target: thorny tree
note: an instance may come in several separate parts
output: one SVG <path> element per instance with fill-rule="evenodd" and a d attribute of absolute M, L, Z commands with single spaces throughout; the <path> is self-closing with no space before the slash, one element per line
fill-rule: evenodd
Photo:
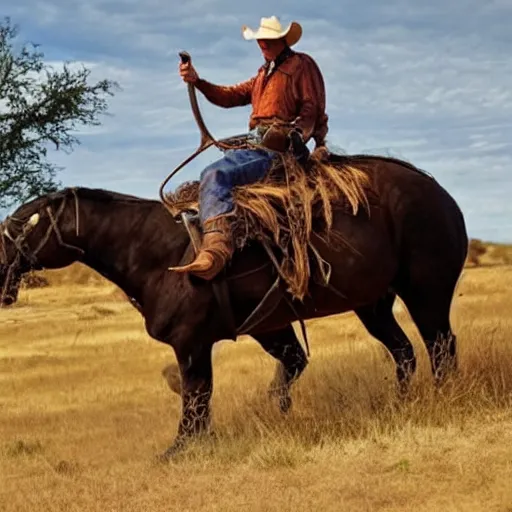
<path fill-rule="evenodd" d="M 99 125 L 98 116 L 107 111 L 107 96 L 112 96 L 117 83 L 105 79 L 93 84 L 87 83 L 91 72 L 85 67 L 71 69 L 66 63 L 59 71 L 44 62 L 44 55 L 35 44 L 16 45 L 18 30 L 7 17 L 0 23 L 0 207 L 6 207 L 53 190 L 58 186 L 56 175 L 59 169 L 46 159 L 49 148 L 71 150 L 80 140 L 73 134 L 80 125 Z"/>

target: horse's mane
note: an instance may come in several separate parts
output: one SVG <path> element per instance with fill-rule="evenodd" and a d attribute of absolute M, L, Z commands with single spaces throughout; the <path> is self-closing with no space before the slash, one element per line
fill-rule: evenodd
<path fill-rule="evenodd" d="M 161 203 L 158 200 L 149 198 L 143 198 L 135 195 L 125 194 L 117 192 L 99 188 L 76 187 L 74 188 L 67 188 L 55 193 L 58 195 L 64 196 L 69 194 L 73 190 L 79 198 L 101 201 L 102 202 L 118 202 L 141 203 Z"/>
<path fill-rule="evenodd" d="M 41 195 L 19 206 L 12 214 L 7 216 L 6 220 L 23 221 L 33 213 L 49 206 L 57 207 L 57 203 L 63 200 L 78 200 L 82 199 L 96 201 L 104 203 L 128 203 L 142 205 L 154 206 L 159 205 L 163 207 L 161 201 L 154 199 L 149 199 L 99 188 L 77 187 L 68 187 Z"/>
<path fill-rule="evenodd" d="M 396 157 L 382 155 L 366 154 L 359 154 L 349 155 L 335 152 L 330 149 L 329 161 L 336 164 L 359 166 L 366 161 L 380 161 L 392 163 L 408 168 L 408 169 L 421 174 L 432 179 L 434 179 L 431 174 L 407 161 Z"/>

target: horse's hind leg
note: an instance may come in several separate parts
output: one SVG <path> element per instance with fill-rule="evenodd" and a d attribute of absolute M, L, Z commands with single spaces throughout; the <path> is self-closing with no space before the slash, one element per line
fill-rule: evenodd
<path fill-rule="evenodd" d="M 416 360 L 413 347 L 406 335 L 397 322 L 392 311 L 393 304 L 396 297 L 395 293 L 389 293 L 374 304 L 362 307 L 356 309 L 355 312 L 370 334 L 384 344 L 391 354 L 396 364 L 396 373 L 398 381 L 399 390 L 402 394 L 406 392 L 408 388 L 410 380 L 416 369 Z"/>
<path fill-rule="evenodd" d="M 403 222 L 402 230 L 401 253 L 398 274 L 395 280 L 395 289 L 406 305 L 412 318 L 421 334 L 428 352 L 436 384 L 441 384 L 449 374 L 457 369 L 457 353 L 456 340 L 450 324 L 450 311 L 454 292 L 464 266 L 468 247 L 468 239 L 462 214 L 452 199 L 445 192 L 431 195 L 428 207 L 426 202 L 413 206 Z M 425 194 L 428 194 L 429 186 L 425 185 Z"/>
<path fill-rule="evenodd" d="M 455 285 L 449 286 L 445 284 L 437 286 L 431 282 L 426 282 L 424 287 L 410 287 L 403 291 L 401 295 L 425 343 L 430 359 L 432 371 L 437 385 L 441 384 L 449 374 L 454 373 L 457 367 L 456 337 L 452 331 L 449 317 L 452 297 Z"/>
<path fill-rule="evenodd" d="M 269 390 L 271 396 L 278 396 L 280 408 L 282 412 L 287 412 L 291 406 L 292 401 L 289 393 L 291 385 L 297 380 L 307 365 L 307 357 L 298 339 L 292 326 L 291 325 L 279 330 L 252 335 L 255 340 L 263 347 L 265 351 L 278 360 L 278 365 Z"/>

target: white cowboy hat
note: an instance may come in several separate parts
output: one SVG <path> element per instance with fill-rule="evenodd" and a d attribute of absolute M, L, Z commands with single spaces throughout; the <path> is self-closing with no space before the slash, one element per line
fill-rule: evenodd
<path fill-rule="evenodd" d="M 255 31 L 245 25 L 242 28 L 242 32 L 244 39 L 248 40 L 267 39 L 279 39 L 284 37 L 289 47 L 297 43 L 301 37 L 302 33 L 302 28 L 300 24 L 296 22 L 291 22 L 285 30 L 276 16 L 273 16 L 269 18 L 262 17 L 259 28 Z"/>

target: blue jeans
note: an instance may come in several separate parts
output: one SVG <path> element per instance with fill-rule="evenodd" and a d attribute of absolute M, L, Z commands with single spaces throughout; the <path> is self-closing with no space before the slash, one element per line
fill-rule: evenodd
<path fill-rule="evenodd" d="M 263 178 L 271 167 L 274 156 L 274 152 L 261 149 L 253 150 L 240 149 L 226 151 L 223 157 L 209 165 L 202 171 L 200 179 L 199 199 L 200 215 L 201 222 L 231 212 L 234 208 L 232 189 L 236 186 L 248 185 L 256 182 Z"/>

